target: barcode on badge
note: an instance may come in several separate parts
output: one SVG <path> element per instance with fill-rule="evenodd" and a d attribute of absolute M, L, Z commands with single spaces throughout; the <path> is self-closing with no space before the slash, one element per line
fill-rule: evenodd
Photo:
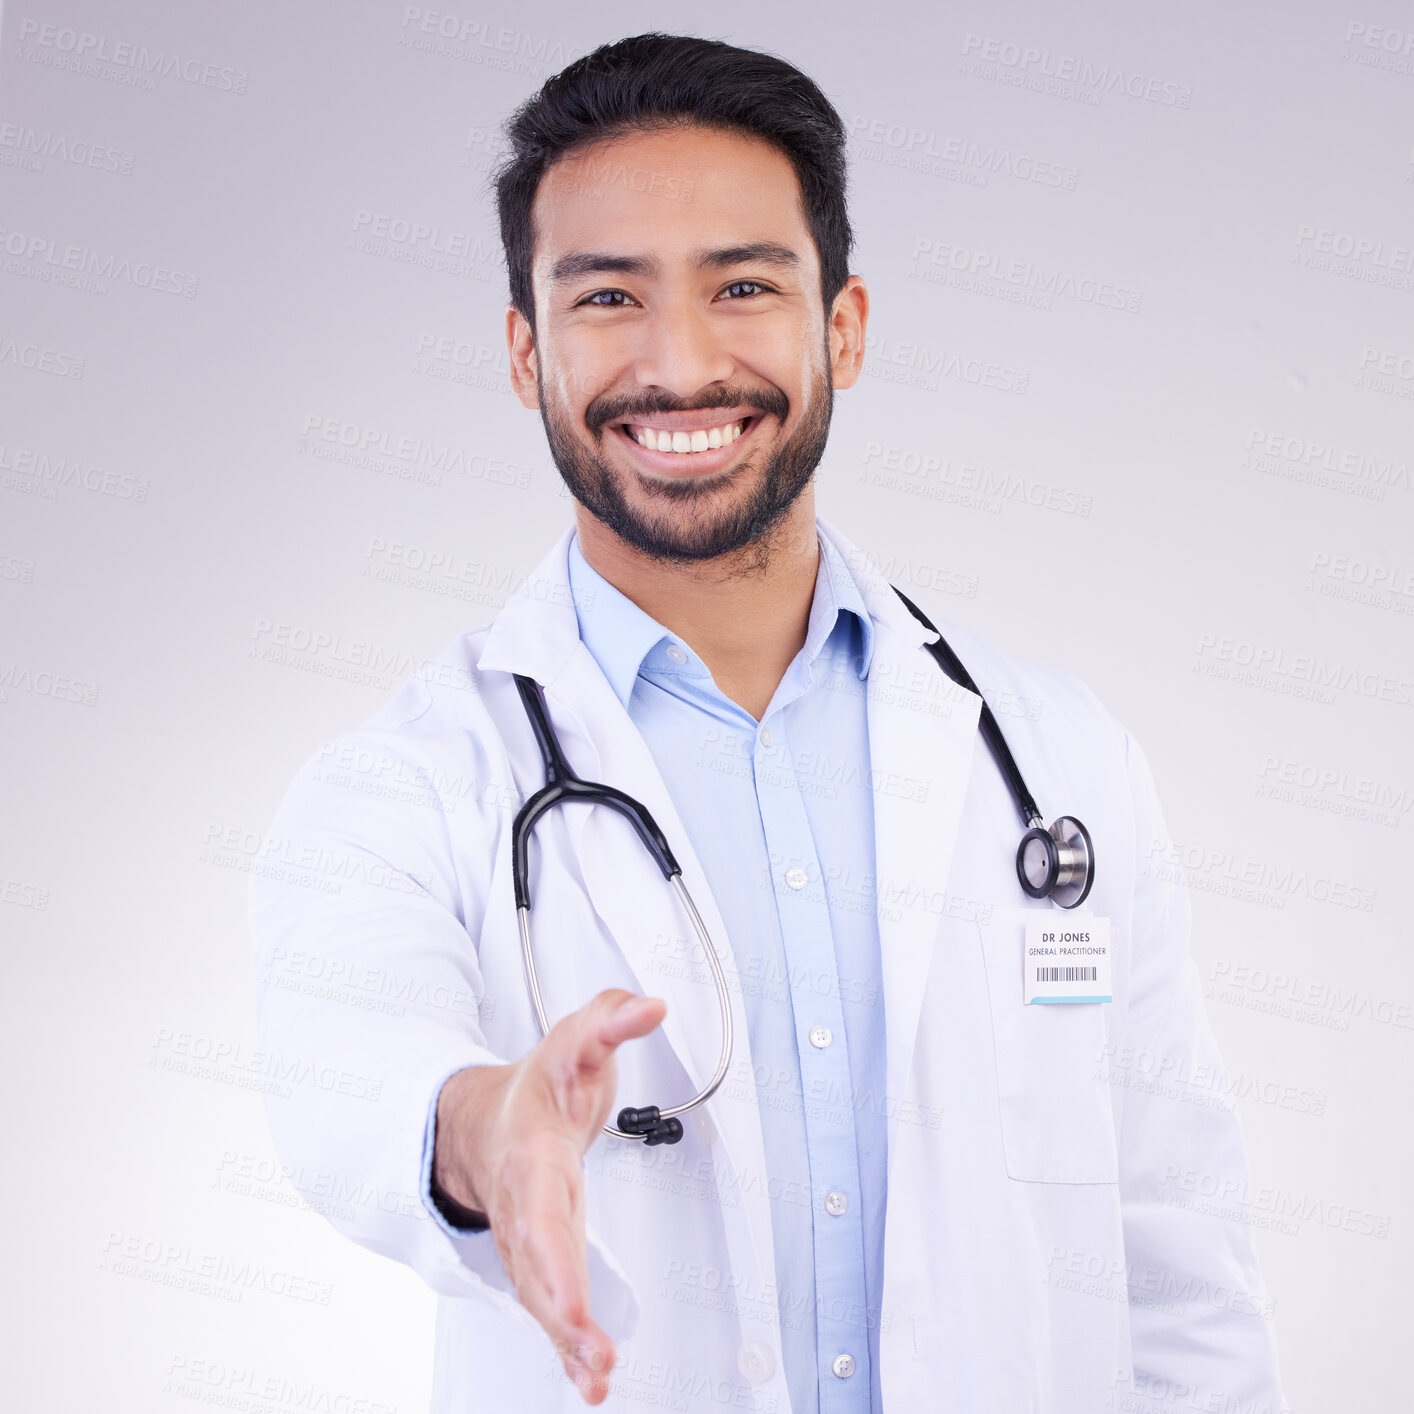
<path fill-rule="evenodd" d="M 1036 983 L 1088 981 L 1098 981 L 1099 971 L 1098 967 L 1038 967 L 1036 971 Z"/>

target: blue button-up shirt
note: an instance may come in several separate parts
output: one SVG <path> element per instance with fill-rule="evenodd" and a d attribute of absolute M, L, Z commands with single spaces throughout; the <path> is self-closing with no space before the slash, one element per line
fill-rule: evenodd
<path fill-rule="evenodd" d="M 793 1414 L 880 1414 L 878 1343 L 886 1188 L 885 1022 L 874 882 L 873 802 L 866 710 L 873 627 L 862 594 L 839 553 L 821 533 L 819 564 L 804 644 L 783 675 L 760 722 L 719 690 L 700 656 L 591 568 L 572 536 L 567 565 L 581 636 L 649 746 L 718 905 L 740 976 L 768 1171 L 789 1180 L 772 1187 L 772 1221 L 783 1358 Z M 435 1099 L 424 1151 L 424 1191 L 430 1169 Z"/>

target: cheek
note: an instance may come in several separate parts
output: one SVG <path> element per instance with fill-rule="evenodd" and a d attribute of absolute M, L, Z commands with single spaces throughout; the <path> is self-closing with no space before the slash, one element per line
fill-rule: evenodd
<path fill-rule="evenodd" d="M 734 352 L 742 364 L 778 386 L 795 400 L 809 390 L 815 380 L 817 367 L 824 355 L 824 326 L 812 320 L 807 323 L 792 321 L 789 325 L 763 321 L 757 327 L 745 327 L 735 342 Z"/>
<path fill-rule="evenodd" d="M 543 373 L 556 388 L 556 396 L 568 407 L 579 409 L 586 407 L 596 396 L 626 379 L 632 368 L 635 350 L 631 335 L 610 329 L 570 330 L 557 333 L 553 348 L 553 359 L 548 361 Z"/>
<path fill-rule="evenodd" d="M 736 342 L 732 352 L 738 380 L 746 386 L 765 384 L 786 395 L 794 408 L 807 395 L 813 379 L 813 363 L 809 350 L 803 347 L 799 338 L 754 336 Z"/>
<path fill-rule="evenodd" d="M 600 369 L 562 344 L 556 348 L 553 359 L 546 359 L 542 364 L 541 383 L 560 408 L 570 415 L 579 415 L 603 386 Z"/>

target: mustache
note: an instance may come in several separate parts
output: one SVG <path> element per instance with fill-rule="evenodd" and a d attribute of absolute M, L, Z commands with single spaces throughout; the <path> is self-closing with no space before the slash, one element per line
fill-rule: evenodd
<path fill-rule="evenodd" d="M 607 396 L 593 401 L 586 410 L 584 421 L 596 438 L 604 425 L 656 413 L 697 411 L 749 405 L 784 422 L 789 412 L 789 399 L 778 389 L 749 389 L 738 386 L 717 386 L 689 399 L 679 398 L 669 394 L 649 391 L 634 395 Z"/>

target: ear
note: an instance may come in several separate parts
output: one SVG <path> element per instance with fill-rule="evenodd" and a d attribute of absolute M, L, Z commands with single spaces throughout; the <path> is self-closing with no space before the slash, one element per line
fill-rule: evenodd
<path fill-rule="evenodd" d="M 538 357 L 532 331 L 527 319 L 512 305 L 508 305 L 506 315 L 506 332 L 512 389 L 525 408 L 536 410 L 539 404 Z"/>
<path fill-rule="evenodd" d="M 864 354 L 869 305 L 867 287 L 859 276 L 851 275 L 835 299 L 830 317 L 829 342 L 833 388 L 846 389 L 852 387 L 860 375 Z"/>

